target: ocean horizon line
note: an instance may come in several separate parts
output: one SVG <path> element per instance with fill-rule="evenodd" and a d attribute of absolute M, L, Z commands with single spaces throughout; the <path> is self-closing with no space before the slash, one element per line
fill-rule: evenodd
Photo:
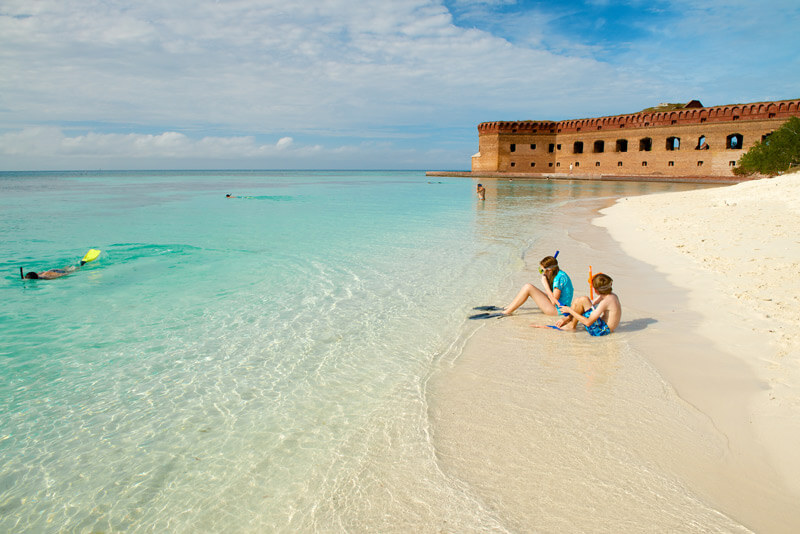
<path fill-rule="evenodd" d="M 58 173 L 99 172 L 429 172 L 431 169 L 409 169 L 387 168 L 352 168 L 348 169 L 342 168 L 269 168 L 181 168 L 171 169 L 149 168 L 115 168 L 111 169 L 42 169 L 0 170 L 0 174 L 17 173 Z M 439 172 L 470 172 L 467 170 L 451 170 L 444 171 L 436 171 Z"/>

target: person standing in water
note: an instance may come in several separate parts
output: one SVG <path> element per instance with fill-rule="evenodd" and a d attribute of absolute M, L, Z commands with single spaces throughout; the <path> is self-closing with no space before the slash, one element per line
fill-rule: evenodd
<path fill-rule="evenodd" d="M 547 256 L 540 261 L 539 272 L 542 276 L 543 291 L 529 283 L 522 287 L 512 302 L 501 312 L 505 315 L 510 315 L 531 297 L 544 314 L 554 316 L 560 314 L 559 307 L 572 304 L 573 292 L 573 286 L 569 277 L 564 271 L 560 270 L 556 258 L 552 256 Z"/>
<path fill-rule="evenodd" d="M 621 317 L 621 306 L 618 296 L 612 292 L 612 285 L 613 281 L 609 275 L 598 273 L 592 277 L 592 285 L 598 295 L 593 301 L 587 296 L 582 296 L 575 301 L 574 306 L 563 305 L 560 309 L 570 314 L 570 317 L 565 317 L 557 322 L 556 326 L 563 330 L 575 329 L 579 322 L 584 325 L 588 333 L 592 336 L 604 336 L 613 333 L 620 323 Z"/>
<path fill-rule="evenodd" d="M 477 195 L 480 201 L 481 200 L 485 200 L 485 191 L 486 191 L 483 185 L 479 183 L 476 188 Z"/>

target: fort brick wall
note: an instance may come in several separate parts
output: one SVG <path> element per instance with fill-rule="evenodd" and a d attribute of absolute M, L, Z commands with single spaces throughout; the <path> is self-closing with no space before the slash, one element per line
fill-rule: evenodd
<path fill-rule="evenodd" d="M 738 160 L 748 149 L 777 129 L 792 116 L 800 116 L 800 100 L 788 100 L 737 105 L 705 107 L 695 100 L 678 110 L 650 112 L 586 119 L 559 121 L 486 122 L 479 125 L 479 153 L 472 157 L 472 173 L 557 174 L 570 173 L 583 176 L 731 177 Z"/>

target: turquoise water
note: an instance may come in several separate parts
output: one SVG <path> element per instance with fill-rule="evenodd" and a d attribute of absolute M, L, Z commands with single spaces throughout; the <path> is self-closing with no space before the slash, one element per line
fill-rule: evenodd
<path fill-rule="evenodd" d="M 554 210 L 577 198 L 613 196 L 635 188 L 666 189 L 670 186 L 522 181 L 493 183 L 485 203 L 474 199 L 475 181 L 461 178 L 427 178 L 420 172 L 204 172 L 0 173 L 0 234 L 2 238 L 0 337 L 0 531 L 230 531 L 502 530 L 503 519 L 481 503 L 467 486 L 441 473 L 429 435 L 424 384 L 438 358 L 457 350 L 476 325 L 464 320 L 474 305 L 495 301 L 509 273 L 522 268 L 524 253 L 534 247 Z M 90 247 L 103 250 L 99 258 L 74 274 L 52 281 L 20 281 L 19 267 L 39 271 L 76 264 Z"/>

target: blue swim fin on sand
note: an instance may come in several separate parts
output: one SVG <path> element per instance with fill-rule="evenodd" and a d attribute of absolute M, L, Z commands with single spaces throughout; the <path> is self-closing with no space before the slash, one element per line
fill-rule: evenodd
<path fill-rule="evenodd" d="M 504 309 L 504 308 L 492 305 L 486 305 L 484 306 L 477 306 L 473 308 L 474 310 L 487 311 L 500 311 Z"/>
<path fill-rule="evenodd" d="M 485 313 L 480 313 L 468 316 L 468 319 L 475 320 L 479 319 L 483 319 L 498 318 L 506 317 L 508 316 L 502 313 L 498 313 L 484 312 Z"/>

